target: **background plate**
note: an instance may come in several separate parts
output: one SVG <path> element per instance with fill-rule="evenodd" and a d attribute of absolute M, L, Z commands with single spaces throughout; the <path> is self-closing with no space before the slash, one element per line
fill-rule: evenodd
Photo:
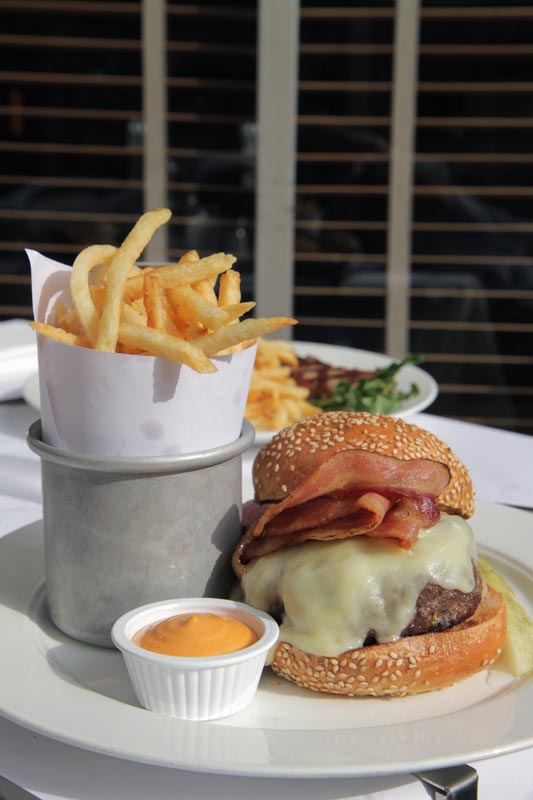
<path fill-rule="evenodd" d="M 266 669 L 256 698 L 246 710 L 220 721 L 193 723 L 154 714 L 137 707 L 121 657 L 117 652 L 81 644 L 61 634 L 49 621 L 44 600 L 41 523 L 36 523 L 0 539 L 0 623 L 5 644 L 0 661 L 0 713 L 17 723 L 57 740 L 109 755 L 156 765 L 227 774 L 264 777 L 354 777 L 413 772 L 492 756 L 533 745 L 533 681 L 519 681 L 494 668 L 447 689 L 419 696 L 390 699 L 354 699 L 314 694 L 287 683 Z M 530 615 L 533 608 L 532 552 L 533 516 L 529 513 L 491 504 L 480 504 L 472 525 L 481 548 L 514 588 Z"/>
<path fill-rule="evenodd" d="M 351 369 L 372 370 L 386 366 L 397 359 L 378 353 L 346 347 L 319 343 L 294 341 L 293 344 L 298 357 L 313 356 L 334 366 Z M 398 388 L 403 391 L 408 391 L 413 383 L 417 384 L 419 388 L 419 395 L 405 402 L 399 411 L 395 412 L 390 416 L 407 417 L 428 408 L 434 401 L 438 394 L 438 386 L 433 377 L 417 366 L 407 365 L 400 371 L 397 381 Z M 275 435 L 276 431 L 256 431 L 255 443 L 260 446 L 266 443 Z"/>

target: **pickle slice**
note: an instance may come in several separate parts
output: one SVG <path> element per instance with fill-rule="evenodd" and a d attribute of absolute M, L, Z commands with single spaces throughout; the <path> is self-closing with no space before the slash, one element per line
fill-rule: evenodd
<path fill-rule="evenodd" d="M 491 587 L 502 594 L 506 603 L 507 615 L 507 634 L 503 652 L 498 664 L 519 678 L 533 672 L 533 624 L 526 611 L 520 604 L 511 588 L 504 579 L 492 566 L 486 559 L 480 556 L 478 560 L 478 567 L 483 578 Z"/>

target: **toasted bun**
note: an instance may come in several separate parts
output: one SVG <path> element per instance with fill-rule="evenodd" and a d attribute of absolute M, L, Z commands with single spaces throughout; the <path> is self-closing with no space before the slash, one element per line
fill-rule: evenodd
<path fill-rule="evenodd" d="M 364 413 L 332 412 L 309 417 L 281 431 L 259 451 L 254 462 L 253 477 L 256 501 L 263 502 L 280 500 L 296 489 L 304 479 L 337 452 L 349 449 L 360 449 L 398 458 L 402 460 L 428 459 L 446 464 L 451 472 L 450 482 L 438 499 L 439 506 L 443 511 L 469 518 L 474 512 L 474 489 L 468 471 L 449 446 L 432 433 L 398 418 Z"/>
<path fill-rule="evenodd" d="M 445 631 L 402 638 L 394 642 L 365 647 L 345 652 L 336 657 L 325 657 L 309 654 L 286 642 L 278 642 L 271 667 L 281 676 L 303 687 L 314 691 L 351 696 L 401 696 L 429 691 L 445 687 L 468 677 L 491 665 L 501 655 L 506 635 L 506 609 L 502 595 L 488 587 L 474 615 L 456 626 Z"/>

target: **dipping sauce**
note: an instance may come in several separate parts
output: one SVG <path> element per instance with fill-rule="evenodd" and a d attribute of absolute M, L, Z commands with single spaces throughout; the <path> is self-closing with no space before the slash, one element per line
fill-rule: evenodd
<path fill-rule="evenodd" d="M 258 637 L 252 629 L 235 618 L 208 613 L 194 613 L 174 616 L 143 628 L 132 637 L 133 643 L 143 648 L 160 654 L 187 657 L 198 657 L 220 655 L 244 649 L 258 641 Z"/>

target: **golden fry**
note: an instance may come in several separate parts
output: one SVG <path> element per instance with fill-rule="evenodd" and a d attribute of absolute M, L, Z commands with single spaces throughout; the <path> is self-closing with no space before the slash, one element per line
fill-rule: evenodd
<path fill-rule="evenodd" d="M 218 302 L 220 306 L 232 305 L 240 303 L 241 299 L 241 292 L 240 288 L 241 278 L 240 273 L 233 270 L 229 270 L 220 276 L 219 287 Z"/>
<path fill-rule="evenodd" d="M 201 260 L 198 253 L 196 250 L 190 250 L 181 256 L 178 263 L 189 263 Z"/>
<path fill-rule="evenodd" d="M 89 283 L 89 276 L 91 271 L 103 263 L 109 263 L 118 250 L 114 247 L 109 245 L 94 245 L 84 249 L 76 258 L 73 265 L 70 278 L 70 288 L 72 300 L 82 326 L 92 345 L 95 345 L 98 337 L 100 317 L 92 299 Z"/>
<path fill-rule="evenodd" d="M 195 327 L 199 324 L 212 331 L 217 330 L 227 323 L 228 319 L 228 314 L 223 310 L 213 305 L 208 301 L 204 297 L 189 286 L 177 286 L 168 290 L 167 295 L 171 304 L 177 308 L 180 317 L 190 326 Z"/>
<path fill-rule="evenodd" d="M 143 296 L 135 300 L 131 301 L 131 305 L 138 313 L 144 317 L 144 324 L 147 324 L 147 315 Z"/>
<path fill-rule="evenodd" d="M 236 261 L 235 256 L 219 253 L 204 258 L 197 261 L 188 261 L 174 265 L 170 265 L 160 268 L 159 273 L 164 285 L 168 287 L 180 286 L 191 283 L 197 282 L 220 274 L 227 271 Z"/>
<path fill-rule="evenodd" d="M 181 339 L 185 338 L 186 326 L 182 323 L 172 307 L 169 301 L 166 293 L 162 287 L 156 272 L 145 275 L 144 304 L 146 312 L 146 324 L 154 329 L 177 337 Z"/>
<path fill-rule="evenodd" d="M 193 289 L 197 292 L 207 301 L 214 306 L 218 306 L 218 300 L 214 289 L 212 285 L 209 280 L 205 279 L 191 284 Z"/>
<path fill-rule="evenodd" d="M 139 219 L 122 244 L 113 258 L 108 271 L 106 297 L 104 308 L 102 312 L 96 345 L 96 349 L 111 352 L 115 350 L 120 322 L 121 307 L 125 284 L 132 267 L 153 236 L 155 230 L 170 219 L 171 213 L 168 209 L 158 209 L 146 213 Z M 143 276 L 140 272 L 139 278 Z"/>
<path fill-rule="evenodd" d="M 152 329 L 124 322 L 120 323 L 118 335 L 121 343 L 130 347 L 139 348 L 154 356 L 160 356 L 184 364 L 201 373 L 212 373 L 217 371 L 215 365 L 200 351 L 191 344 L 175 337 Z"/>
<path fill-rule="evenodd" d="M 251 310 L 256 306 L 256 302 L 248 302 L 242 303 L 230 304 L 222 307 L 228 316 L 228 324 L 239 319 L 242 316 L 247 313 Z"/>
<path fill-rule="evenodd" d="M 88 337 L 69 333 L 62 329 L 48 324 L 32 321 L 29 324 L 37 333 L 65 344 L 83 347 L 87 347 L 90 345 Z"/>
<path fill-rule="evenodd" d="M 297 324 L 297 320 L 287 317 L 272 317 L 266 318 L 248 319 L 206 335 L 194 339 L 194 345 L 200 349 L 207 355 L 213 356 L 226 349 L 247 340 L 263 336 L 285 326 Z"/>
<path fill-rule="evenodd" d="M 142 327 L 147 325 L 147 316 L 144 310 L 144 306 L 142 311 L 137 308 L 134 304 L 123 303 L 121 309 L 121 322 L 128 323 Z"/>
<path fill-rule="evenodd" d="M 163 303 L 164 292 L 158 277 L 156 273 L 144 274 L 144 292 L 143 296 L 145 309 L 147 314 L 147 325 L 152 328 L 158 331 L 165 332 L 166 328 L 166 316 Z"/>

